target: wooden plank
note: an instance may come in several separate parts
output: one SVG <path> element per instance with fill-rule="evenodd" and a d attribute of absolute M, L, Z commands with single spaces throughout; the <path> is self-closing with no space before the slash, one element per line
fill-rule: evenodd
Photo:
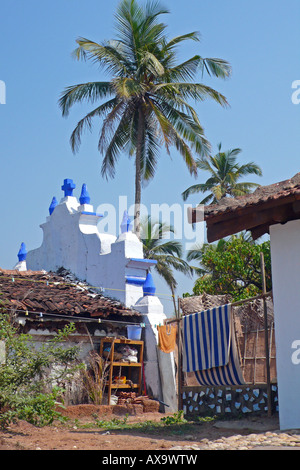
<path fill-rule="evenodd" d="M 299 213 L 295 214 L 293 210 L 292 204 L 287 205 L 266 210 L 257 210 L 245 215 L 238 216 L 233 212 L 230 219 L 224 220 L 217 223 L 214 221 L 207 221 L 207 238 L 209 243 L 239 232 L 243 230 L 250 230 L 256 227 L 266 225 L 270 225 L 278 223 L 283 223 L 294 219 L 299 218 Z"/>
<path fill-rule="evenodd" d="M 113 359 L 115 344 L 126 344 L 135 345 L 139 346 L 139 362 L 125 362 L 109 360 L 109 365 L 109 375 L 106 384 L 108 392 L 108 404 L 110 404 L 111 392 L 112 389 L 132 388 L 137 389 L 139 394 L 141 394 L 142 365 L 144 348 L 144 341 L 140 340 L 131 340 L 126 338 L 105 337 L 101 338 L 100 351 L 100 355 L 102 355 L 105 343 L 111 344 L 110 355 L 110 359 Z M 113 371 L 114 367 L 124 367 L 129 368 L 129 374 L 134 366 L 138 371 L 138 383 L 126 384 L 113 382 Z"/>
<path fill-rule="evenodd" d="M 259 238 L 265 234 L 269 234 L 269 231 L 270 225 L 268 222 L 267 224 L 263 224 L 253 228 L 251 230 L 250 229 L 253 240 L 255 240 Z"/>
<path fill-rule="evenodd" d="M 140 384 L 136 384 L 132 383 L 133 384 L 116 383 L 112 383 L 111 385 L 111 389 L 115 389 L 128 388 L 136 388 L 140 389 Z"/>
<path fill-rule="evenodd" d="M 181 335 L 182 331 L 180 327 L 180 316 L 181 310 L 179 298 L 178 296 L 178 307 L 177 318 L 178 322 L 177 331 L 177 339 L 178 361 L 177 379 L 178 397 L 178 411 L 183 409 L 182 390 L 183 377 L 182 364 L 182 340 Z"/>
<path fill-rule="evenodd" d="M 268 414 L 269 418 L 272 414 L 271 403 L 271 395 L 270 372 L 270 367 L 269 350 L 268 331 L 267 310 L 267 306 L 265 296 L 263 300 L 264 310 L 264 317 L 265 339 L 266 362 L 267 383 L 267 387 L 268 409 Z M 264 295 L 266 292 L 266 285 L 265 270 L 264 257 L 263 253 L 260 253 L 260 258 L 262 278 L 262 288 Z"/>
<path fill-rule="evenodd" d="M 112 364 L 114 366 L 127 367 L 125 366 L 129 367 L 127 366 L 141 367 L 142 365 L 141 363 L 129 362 L 117 362 L 113 361 Z M 112 362 L 108 362 L 109 366 L 111 363 Z"/>
<path fill-rule="evenodd" d="M 215 224 L 219 222 L 225 221 L 234 217 L 238 217 L 246 215 L 250 215 L 252 213 L 256 213 L 259 211 L 269 210 L 283 206 L 292 204 L 295 202 L 300 200 L 300 193 L 296 193 L 285 197 L 279 198 L 273 198 L 266 201 L 257 202 L 252 204 L 248 204 L 244 206 L 234 207 L 227 206 L 229 210 L 221 212 L 214 214 L 204 214 L 205 219 L 206 223 L 213 220 Z M 193 211 L 197 211 L 196 207 Z"/>

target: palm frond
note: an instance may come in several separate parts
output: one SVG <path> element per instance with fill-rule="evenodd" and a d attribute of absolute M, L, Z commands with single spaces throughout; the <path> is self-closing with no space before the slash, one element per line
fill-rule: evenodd
<path fill-rule="evenodd" d="M 70 139 L 71 147 L 73 152 L 76 152 L 78 150 L 81 143 L 81 136 L 85 129 L 92 131 L 92 120 L 95 116 L 100 117 L 104 114 L 111 110 L 115 108 L 117 99 L 113 98 L 113 99 L 99 106 L 89 113 L 83 118 L 79 121 L 72 133 Z"/>
<path fill-rule="evenodd" d="M 67 116 L 71 107 L 76 103 L 80 103 L 85 100 L 92 103 L 109 95 L 113 94 L 113 88 L 111 82 L 90 82 L 71 86 L 66 88 L 62 94 L 59 100 L 59 105 L 62 111 L 62 116 Z"/>
<path fill-rule="evenodd" d="M 123 76 L 133 71 L 131 63 L 121 42 L 117 41 L 109 41 L 105 44 L 102 45 L 84 38 L 78 38 L 76 41 L 79 46 L 73 53 L 74 57 L 79 59 L 90 60 L 95 63 L 106 68 L 107 71 L 118 76 Z"/>
<path fill-rule="evenodd" d="M 106 144 L 103 144 L 103 140 L 99 139 L 99 149 L 103 154 L 105 151 L 105 154 L 102 162 L 101 171 L 102 176 L 109 176 L 113 178 L 115 174 L 115 169 L 117 161 L 121 151 L 129 144 L 129 132 L 128 134 L 129 121 L 127 113 L 122 115 L 119 124 L 106 148 L 105 147 Z"/>
<path fill-rule="evenodd" d="M 209 194 L 209 195 L 202 199 L 199 203 L 201 205 L 215 204 L 217 201 L 213 194 Z"/>
<path fill-rule="evenodd" d="M 156 101 L 158 106 L 162 111 L 168 121 L 172 124 L 174 141 L 176 147 L 184 157 L 188 167 L 193 174 L 197 174 L 196 164 L 189 150 L 187 153 L 188 146 L 184 141 L 188 142 L 193 150 L 198 154 L 203 155 L 207 155 L 210 150 L 210 145 L 204 135 L 204 131 L 198 120 L 196 122 L 193 115 L 193 117 L 184 112 L 179 110 L 172 106 L 165 100 Z"/>
<path fill-rule="evenodd" d="M 253 189 L 260 185 L 250 182 L 239 182 L 242 176 L 250 174 L 262 175 L 261 168 L 252 161 L 241 166 L 237 161 L 237 156 L 241 153 L 241 148 L 236 148 L 223 152 L 221 150 L 221 144 L 217 144 L 219 152 L 214 156 L 209 155 L 207 158 L 198 159 L 196 163 L 199 169 L 209 172 L 211 176 L 201 185 L 188 188 L 181 194 L 185 200 L 189 195 L 194 193 L 198 190 L 200 192 L 210 192 L 210 194 L 199 203 L 201 204 L 216 203 L 222 198 L 228 196 L 238 196 L 249 193 Z"/>
<path fill-rule="evenodd" d="M 157 243 L 152 249 L 152 254 L 164 255 L 168 255 L 177 256 L 179 259 L 182 255 L 182 246 L 181 242 L 174 240 L 169 240 L 169 241 Z"/>
<path fill-rule="evenodd" d="M 232 69 L 229 63 L 226 61 L 222 59 L 216 58 L 208 58 L 202 59 L 202 57 L 200 62 L 199 67 L 203 75 L 204 69 L 211 76 L 213 76 L 224 79 L 229 78 L 232 72 Z"/>
<path fill-rule="evenodd" d="M 171 49 L 178 44 L 182 42 L 187 40 L 191 40 L 199 42 L 201 36 L 199 32 L 195 31 L 186 34 L 177 36 L 167 42 L 164 47 L 165 50 L 169 50 Z"/>
<path fill-rule="evenodd" d="M 249 162 L 249 163 L 242 165 L 238 167 L 238 171 L 239 175 L 243 175 L 254 174 L 260 176 L 262 176 L 262 171 L 260 167 L 256 164 L 253 162 Z"/>
<path fill-rule="evenodd" d="M 189 196 L 193 194 L 197 194 L 200 192 L 204 193 L 205 192 L 210 188 L 206 185 L 208 184 L 200 183 L 191 186 L 184 191 L 182 193 L 182 197 L 185 202 Z"/>

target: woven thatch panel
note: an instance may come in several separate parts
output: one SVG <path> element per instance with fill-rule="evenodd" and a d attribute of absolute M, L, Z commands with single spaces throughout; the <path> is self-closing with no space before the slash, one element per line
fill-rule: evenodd
<path fill-rule="evenodd" d="M 179 298 L 179 302 L 183 315 L 193 314 L 194 313 L 203 311 L 213 307 L 220 306 L 228 303 L 233 299 L 228 295 L 214 295 L 216 296 L 205 294 L 198 296 L 193 296 L 180 299 Z"/>

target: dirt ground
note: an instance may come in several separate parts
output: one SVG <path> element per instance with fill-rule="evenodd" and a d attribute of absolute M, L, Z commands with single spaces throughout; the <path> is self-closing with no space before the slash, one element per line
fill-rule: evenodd
<path fill-rule="evenodd" d="M 120 407 L 99 407 L 91 405 L 79 405 L 66 408 L 64 414 L 69 418 L 66 423 L 57 422 L 50 426 L 42 427 L 36 427 L 23 421 L 13 424 L 5 431 L 0 431 L 0 450 L 99 450 L 103 451 L 112 450 L 165 451 L 175 446 L 185 446 L 192 441 L 195 445 L 203 439 L 215 440 L 221 437 L 231 436 L 235 434 L 243 435 L 254 431 L 248 430 L 220 429 L 214 426 L 213 421 L 200 424 L 190 423 L 183 426 L 174 425 L 157 426 L 153 424 L 160 422 L 163 417 L 174 416 L 174 413 L 144 412 L 142 407 L 138 405 L 129 410 L 130 414 L 126 418 L 127 409 Z M 109 429 L 99 426 L 99 420 L 106 421 L 116 420 L 121 423 L 125 418 L 127 423 L 142 423 L 146 425 L 142 429 L 132 428 L 128 430 L 119 428 Z M 276 416 L 271 418 L 265 418 L 262 422 L 265 430 L 278 428 L 278 420 Z M 94 424 L 97 418 L 98 425 Z M 256 425 L 260 421 L 256 419 Z"/>

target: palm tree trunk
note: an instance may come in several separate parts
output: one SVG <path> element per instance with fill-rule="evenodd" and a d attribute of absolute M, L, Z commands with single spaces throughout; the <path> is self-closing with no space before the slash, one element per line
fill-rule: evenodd
<path fill-rule="evenodd" d="M 178 314 L 176 301 L 175 294 L 175 289 L 172 283 L 170 286 L 170 288 L 172 293 L 172 297 L 174 308 L 175 317 L 177 317 Z"/>
<path fill-rule="evenodd" d="M 144 117 L 143 112 L 141 107 L 139 108 L 138 123 L 137 144 L 135 166 L 135 210 L 134 229 L 135 233 L 139 239 L 141 234 L 140 219 L 141 192 L 141 162 L 143 142 L 144 130 Z"/>

